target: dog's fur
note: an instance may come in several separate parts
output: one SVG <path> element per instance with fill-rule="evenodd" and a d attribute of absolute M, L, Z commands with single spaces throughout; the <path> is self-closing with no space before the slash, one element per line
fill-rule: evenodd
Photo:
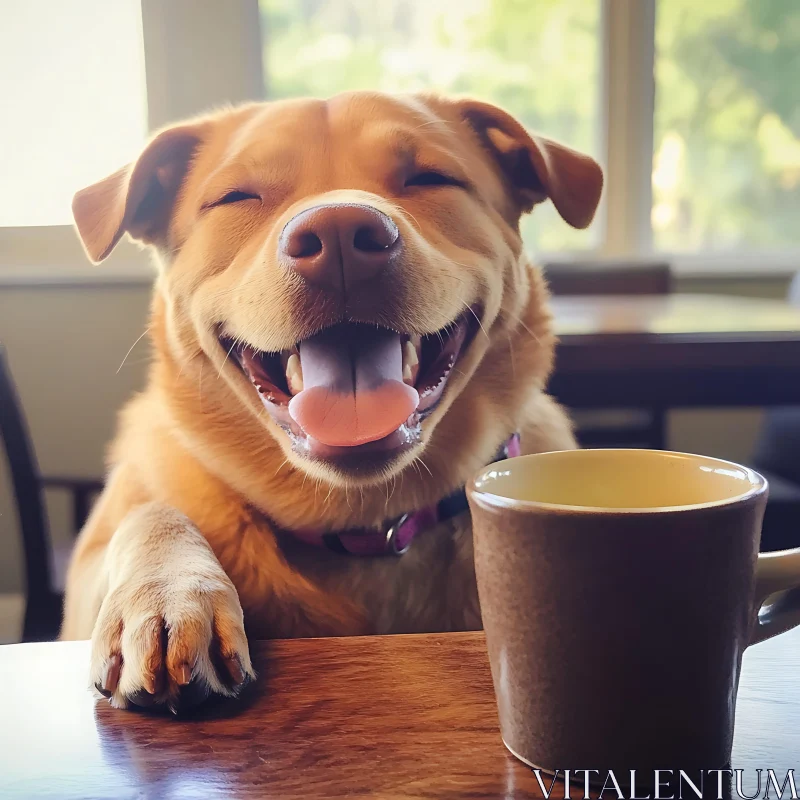
<path fill-rule="evenodd" d="M 326 101 L 300 100 L 232 108 L 166 129 L 154 137 L 134 164 L 77 194 L 72 208 L 89 258 L 104 259 L 124 233 L 156 248 L 159 266 L 149 327 L 155 354 L 147 387 L 122 413 L 107 486 L 79 539 L 69 572 L 62 637 L 93 639 L 91 682 L 107 685 L 109 664 L 121 655 L 122 671 L 111 701 L 121 707 L 147 690 L 155 702 L 173 703 L 186 679 L 185 664 L 210 690 L 232 695 L 238 682 L 218 669 L 223 657 L 253 676 L 243 624 L 252 638 L 473 629 L 480 627 L 468 515 L 423 532 L 401 558 L 356 558 L 301 544 L 277 530 L 368 527 L 436 502 L 464 484 L 514 430 L 521 432 L 523 452 L 571 448 L 575 445 L 567 418 L 544 392 L 554 350 L 545 283 L 523 254 L 519 216 L 547 198 L 574 227 L 589 224 L 599 199 L 603 176 L 594 161 L 548 140 L 531 137 L 506 112 L 473 100 L 352 93 Z M 288 436 L 266 415 L 256 391 L 218 342 L 220 330 L 267 352 L 287 348 L 330 323 L 307 298 L 304 286 L 280 267 L 274 255 L 281 230 L 293 215 L 322 202 L 355 202 L 376 207 L 396 222 L 406 247 L 404 266 L 373 320 L 418 334 L 434 333 L 479 303 L 482 327 L 460 359 L 437 411 L 423 423 L 423 443 L 406 457 L 374 473 L 350 477 L 293 453 Z M 403 175 L 421 168 L 443 168 L 469 185 L 403 189 Z M 262 200 L 208 209 L 208 204 L 232 188 L 253 190 Z"/>

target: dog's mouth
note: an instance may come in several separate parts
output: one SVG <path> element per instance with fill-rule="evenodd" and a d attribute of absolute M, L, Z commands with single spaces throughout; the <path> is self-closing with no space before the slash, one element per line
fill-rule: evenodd
<path fill-rule="evenodd" d="M 419 442 L 421 421 L 440 403 L 455 366 L 470 342 L 479 323 L 478 311 L 471 309 L 454 322 L 434 334 L 418 337 L 363 323 L 339 323 L 301 341 L 290 349 L 271 354 L 221 336 L 221 345 L 232 354 L 257 391 L 268 412 L 290 436 L 295 450 L 312 458 L 356 469 L 371 463 L 378 465 Z"/>

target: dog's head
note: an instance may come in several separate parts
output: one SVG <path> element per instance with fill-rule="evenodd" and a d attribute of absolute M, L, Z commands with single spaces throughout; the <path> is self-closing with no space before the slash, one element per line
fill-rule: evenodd
<path fill-rule="evenodd" d="M 86 249 L 93 261 L 104 259 L 125 232 L 158 249 L 161 266 L 157 294 L 162 332 L 162 356 L 189 378 L 207 361 L 206 388 L 216 394 L 209 413 L 227 414 L 259 437 L 296 468 L 336 485 L 373 484 L 405 470 L 437 436 L 441 460 L 456 453 L 475 425 L 489 431 L 484 451 L 510 432 L 531 385 L 541 386 L 550 367 L 551 349 L 543 286 L 523 258 L 518 219 L 536 204 L 549 199 L 569 225 L 585 227 L 592 218 L 602 189 L 602 173 L 594 161 L 552 141 L 530 136 L 516 120 L 494 106 L 470 100 L 350 92 L 325 101 L 301 100 L 245 106 L 168 128 L 154 137 L 134 164 L 77 194 L 72 208 Z"/>

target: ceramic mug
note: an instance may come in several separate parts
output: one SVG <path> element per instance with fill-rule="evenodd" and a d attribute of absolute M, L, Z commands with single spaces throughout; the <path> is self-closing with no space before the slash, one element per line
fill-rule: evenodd
<path fill-rule="evenodd" d="M 701 456 L 646 450 L 578 450 L 525 456 L 489 465 L 467 487 L 473 522 L 478 587 L 503 740 L 512 753 L 531 766 L 550 772 L 560 769 L 711 769 L 726 766 L 731 754 L 736 696 L 742 655 L 747 646 L 800 625 L 800 549 L 759 555 L 760 530 L 768 492 L 766 479 L 744 466 Z"/>

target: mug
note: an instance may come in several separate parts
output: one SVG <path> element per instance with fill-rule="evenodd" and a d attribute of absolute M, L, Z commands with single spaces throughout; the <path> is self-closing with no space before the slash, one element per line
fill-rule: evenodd
<path fill-rule="evenodd" d="M 508 750 L 530 766 L 551 773 L 567 769 L 717 769 L 729 763 L 732 747 L 735 705 L 742 656 L 746 647 L 800 624 L 800 582 L 800 549 L 759 555 L 760 530 L 768 492 L 765 478 L 737 464 L 701 456 L 648 450 L 577 450 L 524 456 L 489 465 L 468 486 L 479 595 L 503 740 Z"/>

